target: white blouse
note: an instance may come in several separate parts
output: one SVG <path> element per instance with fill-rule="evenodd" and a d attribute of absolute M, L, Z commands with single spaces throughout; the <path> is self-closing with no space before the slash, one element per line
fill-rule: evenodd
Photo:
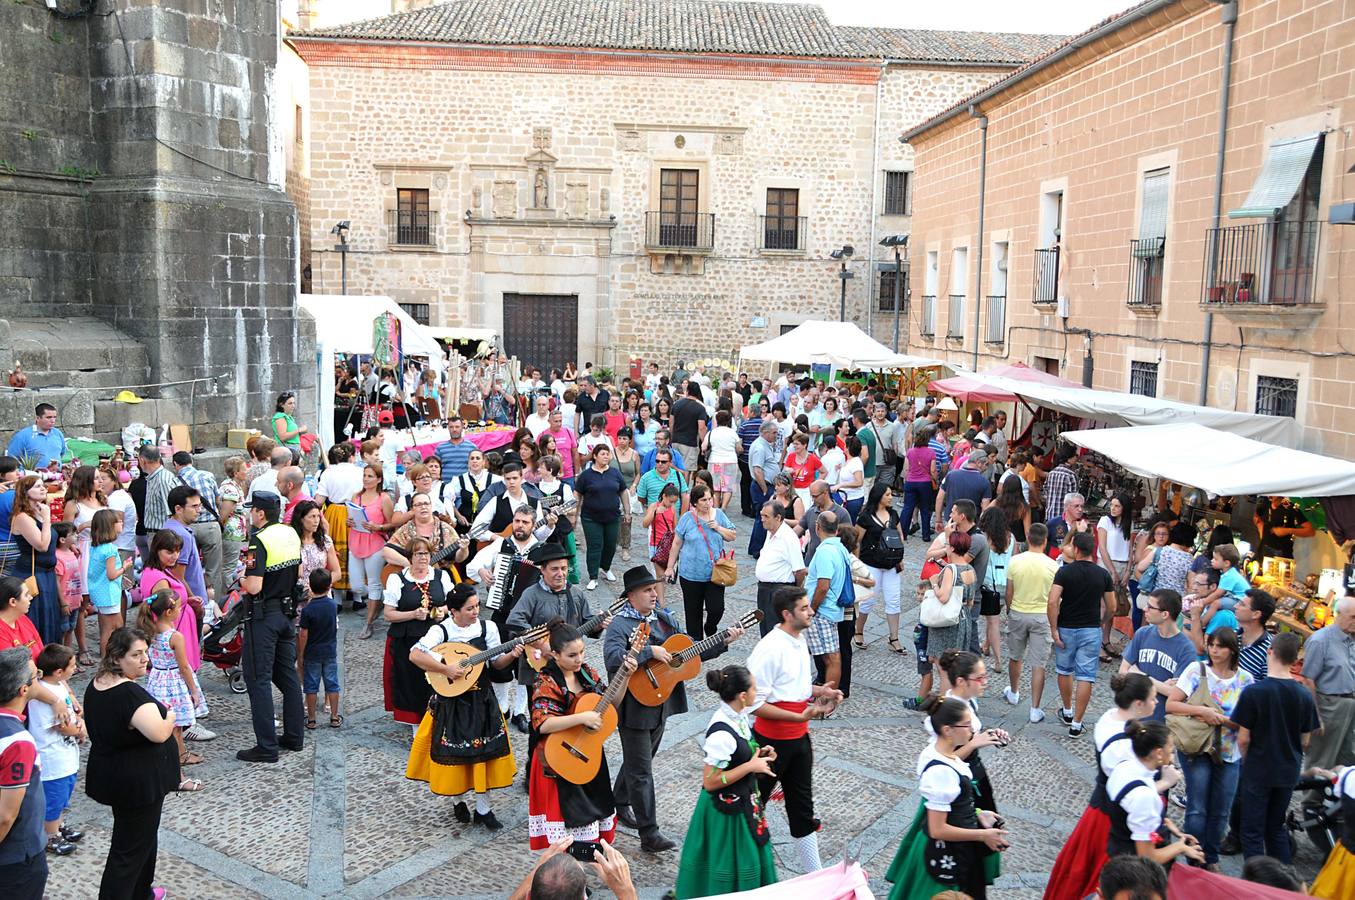
<path fill-rule="evenodd" d="M 457 642 L 466 643 L 479 638 L 482 622 L 478 619 L 468 626 L 459 626 L 449 617 L 442 622 L 432 625 L 427 633 L 415 644 L 416 648 L 430 652 L 438 645 L 447 642 Z M 485 620 L 485 631 L 486 647 L 494 647 L 501 643 L 497 626 L 493 621 Z"/>
<path fill-rule="evenodd" d="M 450 576 L 446 570 L 438 569 L 430 569 L 429 573 L 425 578 L 417 579 L 409 574 L 409 570 L 405 569 L 400 573 L 389 575 L 384 587 L 383 598 L 383 605 L 393 607 L 398 606 L 402 590 L 401 573 L 415 583 L 429 583 L 436 577 L 440 583 L 446 596 L 452 593 L 452 584 Z"/>
<path fill-rule="evenodd" d="M 704 763 L 720 769 L 726 769 L 738 744 L 735 737 L 727 731 L 721 730 L 705 737 L 703 743 Z M 730 726 L 747 741 L 752 741 L 752 735 L 748 709 L 736 713 L 727 703 L 722 702 L 712 717 L 707 727 L 721 721 Z"/>
<path fill-rule="evenodd" d="M 1107 742 L 1117 735 L 1123 733 L 1126 723 L 1114 715 L 1117 709 L 1111 709 L 1101 716 L 1094 727 L 1093 735 L 1095 747 L 1100 751 L 1100 764 L 1102 772 L 1108 777 L 1119 764 L 1135 758 L 1132 749 L 1132 742 L 1128 740 L 1117 740 L 1108 745 Z"/>
<path fill-rule="evenodd" d="M 925 748 L 919 756 L 917 764 L 917 772 L 919 779 L 919 793 L 923 796 L 926 809 L 949 812 L 952 804 L 962 794 L 962 779 L 972 779 L 972 772 L 968 764 L 962 760 L 949 758 L 940 753 L 933 742 Z M 944 765 L 926 767 L 934 760 L 940 760 Z"/>
<path fill-rule="evenodd" d="M 1133 782 L 1141 782 L 1146 787 L 1133 789 L 1119 802 L 1126 815 L 1132 841 L 1151 841 L 1151 836 L 1161 826 L 1163 819 L 1163 808 L 1161 798 L 1154 786 L 1154 773 L 1136 757 L 1116 766 L 1107 780 L 1107 792 L 1112 803 L 1126 786 Z"/>

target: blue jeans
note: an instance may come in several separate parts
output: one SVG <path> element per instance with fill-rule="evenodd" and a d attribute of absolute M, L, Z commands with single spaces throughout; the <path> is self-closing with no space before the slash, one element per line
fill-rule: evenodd
<path fill-rule="evenodd" d="M 1216 764 L 1208 754 L 1191 757 L 1178 753 L 1178 759 L 1186 781 L 1188 804 L 1184 824 L 1184 831 L 1195 836 L 1201 843 L 1207 865 L 1218 862 L 1221 843 L 1226 830 L 1234 796 L 1237 789 L 1241 765 L 1240 761 Z"/>
<path fill-rule="evenodd" d="M 1241 780 L 1238 789 L 1241 811 L 1239 837 L 1245 859 L 1266 854 L 1288 865 L 1292 860 L 1292 846 L 1285 819 L 1293 791 L 1292 786 L 1272 786 L 1256 783 L 1261 779 L 1250 778 Z"/>
<path fill-rule="evenodd" d="M 918 511 L 923 540 L 929 542 L 932 538 L 932 526 L 934 511 L 935 496 L 931 483 L 927 482 L 906 482 L 903 489 L 904 505 L 902 516 L 903 527 L 906 533 L 911 527 L 914 510 Z"/>
<path fill-rule="evenodd" d="M 326 659 L 313 658 L 308 656 L 303 661 L 304 674 L 303 687 L 303 695 L 317 695 L 322 678 L 327 693 L 340 693 L 340 685 L 339 670 L 336 658 L 332 656 Z"/>
<path fill-rule="evenodd" d="M 1063 676 L 1074 676 L 1076 681 L 1095 682 L 1098 675 L 1101 632 L 1099 627 L 1086 627 L 1084 628 L 1059 628 L 1057 633 L 1065 646 L 1055 649 L 1056 674 Z"/>

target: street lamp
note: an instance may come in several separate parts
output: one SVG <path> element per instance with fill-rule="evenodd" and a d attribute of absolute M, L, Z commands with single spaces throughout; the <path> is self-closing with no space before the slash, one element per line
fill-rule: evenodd
<path fill-rule="evenodd" d="M 341 256 L 341 293 L 346 295 L 346 256 L 349 248 L 348 237 L 351 226 L 351 220 L 342 220 L 333 227 L 330 233 L 338 237 L 338 243 L 334 248 Z"/>
<path fill-rule="evenodd" d="M 845 308 L 847 280 L 855 276 L 847 268 L 847 262 L 854 254 L 854 248 L 850 245 L 844 245 L 841 249 L 830 252 L 830 257 L 841 261 L 839 276 L 841 285 L 840 296 L 840 321 L 845 321 Z"/>
<path fill-rule="evenodd" d="M 901 297 L 903 293 L 902 258 L 900 248 L 903 254 L 907 255 L 909 233 L 895 235 L 890 235 L 883 238 L 878 244 L 893 249 L 895 260 L 895 271 L 893 304 L 894 318 L 894 352 L 899 353 L 900 329 Z"/>

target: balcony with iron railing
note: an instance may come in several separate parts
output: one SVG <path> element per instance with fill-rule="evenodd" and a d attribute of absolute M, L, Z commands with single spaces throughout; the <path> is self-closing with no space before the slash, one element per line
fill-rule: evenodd
<path fill-rule="evenodd" d="M 964 335 L 965 294 L 950 294 L 948 298 L 948 319 L 946 337 L 952 339 L 963 339 Z"/>
<path fill-rule="evenodd" d="M 1005 295 L 991 295 L 986 298 L 986 312 L 985 343 L 1005 343 L 1006 313 L 1006 299 Z"/>
<path fill-rule="evenodd" d="M 1165 237 L 1130 240 L 1130 266 L 1128 282 L 1127 305 L 1136 312 L 1155 312 L 1160 308 L 1162 300 L 1163 276 L 1165 248 Z"/>
<path fill-rule="evenodd" d="M 1033 302 L 1037 304 L 1055 304 L 1058 299 L 1060 260 L 1060 248 L 1056 245 L 1050 248 L 1035 249 Z"/>
<path fill-rule="evenodd" d="M 1262 319 L 1277 317 L 1291 319 L 1316 318 L 1325 307 L 1317 293 L 1315 273 L 1321 232 L 1319 221 L 1290 222 L 1267 221 L 1254 224 L 1208 229 L 1206 233 L 1205 262 L 1201 303 L 1206 309 L 1215 309 L 1235 318 Z"/>
<path fill-rule="evenodd" d="M 936 305 L 936 295 L 924 295 L 921 313 L 921 319 L 919 327 L 920 334 L 927 337 L 932 337 L 935 333 Z"/>
<path fill-rule="evenodd" d="M 645 247 L 650 250 L 685 253 L 709 253 L 713 248 L 715 217 L 714 213 L 694 213 L 659 211 L 646 211 Z"/>
<path fill-rule="evenodd" d="M 760 215 L 758 219 L 758 249 L 763 251 L 800 252 L 805 251 L 805 242 L 807 217 L 781 216 L 772 216 Z"/>
<path fill-rule="evenodd" d="M 437 212 L 423 209 L 405 209 L 387 209 L 386 220 L 390 246 L 426 249 L 434 247 L 437 242 Z"/>

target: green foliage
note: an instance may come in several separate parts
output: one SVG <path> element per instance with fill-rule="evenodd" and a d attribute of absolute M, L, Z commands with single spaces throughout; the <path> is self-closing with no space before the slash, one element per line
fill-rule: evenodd
<path fill-rule="evenodd" d="M 8 160 L 0 159 L 0 170 L 10 174 L 18 173 L 16 167 L 10 162 Z"/>
<path fill-rule="evenodd" d="M 28 141 L 32 141 L 36 139 L 37 135 L 35 131 L 31 129 L 26 129 L 21 132 L 21 136 Z"/>
<path fill-rule="evenodd" d="M 64 166 L 58 169 L 58 174 L 82 181 L 90 182 L 101 176 L 101 174 L 98 169 L 86 169 L 82 167 L 70 165 L 72 166 Z"/>
<path fill-rule="evenodd" d="M 602 367 L 597 369 L 595 373 L 597 381 L 601 383 L 614 383 L 615 373 L 610 367 Z"/>

